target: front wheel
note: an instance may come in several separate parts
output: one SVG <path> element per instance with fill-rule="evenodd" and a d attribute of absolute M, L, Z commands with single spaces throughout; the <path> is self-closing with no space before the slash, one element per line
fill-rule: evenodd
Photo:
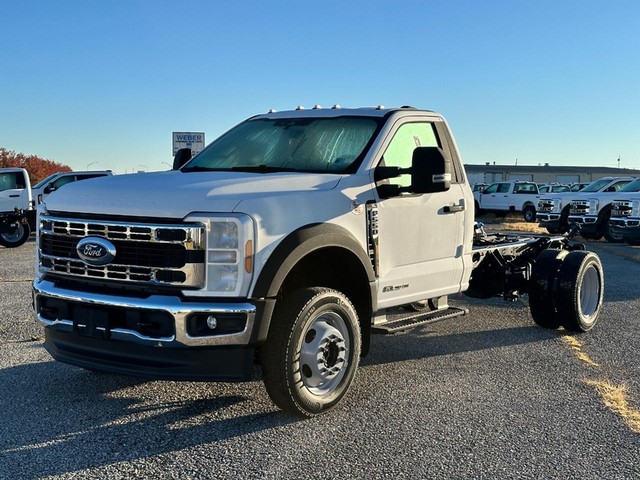
<path fill-rule="evenodd" d="M 356 373 L 361 349 L 360 327 L 355 309 L 347 297 L 337 290 L 315 287 L 298 290 L 287 295 L 276 305 L 267 339 L 260 353 L 265 387 L 272 401 L 284 411 L 304 417 L 311 417 L 334 408 L 346 394 Z"/>
<path fill-rule="evenodd" d="M 31 233 L 31 231 L 28 223 L 17 220 L 12 226 L 9 232 L 0 234 L 0 244 L 8 248 L 13 248 L 18 247 L 24 244 L 28 239 Z"/>
<path fill-rule="evenodd" d="M 536 211 L 534 207 L 532 206 L 528 206 L 523 209 L 523 215 L 524 221 L 530 223 L 535 222 L 536 218 Z"/>

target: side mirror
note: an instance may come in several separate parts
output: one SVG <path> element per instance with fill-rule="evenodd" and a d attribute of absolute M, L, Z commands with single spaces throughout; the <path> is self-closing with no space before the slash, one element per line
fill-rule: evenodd
<path fill-rule="evenodd" d="M 440 192 L 447 191 L 450 187 L 452 176 L 452 164 L 451 159 L 445 157 L 444 153 L 440 147 L 419 147 L 414 150 L 413 154 L 411 172 L 411 192 L 419 194 Z"/>
<path fill-rule="evenodd" d="M 604 191 L 609 193 L 611 192 L 615 192 L 616 191 L 615 187 L 611 186 L 609 187 Z"/>
<path fill-rule="evenodd" d="M 173 165 L 172 170 L 178 170 L 189 161 L 192 157 L 192 152 L 190 148 L 180 148 L 176 153 L 174 157 Z"/>
<path fill-rule="evenodd" d="M 49 184 L 51 185 L 47 185 L 43 191 L 46 194 L 48 194 L 56 190 L 56 188 L 55 184 Z"/>

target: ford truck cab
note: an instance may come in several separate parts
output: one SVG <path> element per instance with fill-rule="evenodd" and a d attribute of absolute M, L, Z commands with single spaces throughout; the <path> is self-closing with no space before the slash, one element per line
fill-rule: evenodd
<path fill-rule="evenodd" d="M 185 149 L 176 154 L 175 171 L 115 176 L 67 185 L 38 207 L 37 277 L 33 285 L 35 314 L 45 332 L 45 347 L 55 359 L 86 368 L 154 378 L 200 380 L 244 380 L 251 377 L 255 359 L 260 362 L 266 390 L 279 408 L 305 417 L 332 409 L 344 397 L 354 377 L 360 356 L 368 352 L 371 334 L 396 332 L 467 313 L 466 309 L 448 305 L 447 296 L 468 290 L 482 298 L 502 293 L 510 300 L 530 290 L 533 321 L 545 327 L 585 331 L 594 326 L 602 301 L 603 273 L 596 255 L 571 246 L 566 238 L 514 239 L 503 244 L 484 236 L 474 224 L 473 197 L 453 138 L 442 115 L 409 107 L 297 110 L 255 115 L 227 132 L 182 166 Z M 562 275 L 571 292 L 561 295 L 549 288 L 555 275 Z M 584 280 L 589 282 L 586 296 L 572 293 Z M 538 256 L 546 257 L 540 268 L 533 266 Z"/>

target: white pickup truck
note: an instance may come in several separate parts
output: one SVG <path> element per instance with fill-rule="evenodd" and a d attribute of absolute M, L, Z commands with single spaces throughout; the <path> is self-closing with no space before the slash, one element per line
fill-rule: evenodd
<path fill-rule="evenodd" d="M 581 195 L 579 199 L 573 199 L 570 203 L 568 222 L 569 226 L 580 225 L 580 234 L 586 238 L 597 239 L 604 237 L 608 242 L 617 243 L 623 241 L 623 237 L 612 230 L 609 221 L 612 215 L 612 203 L 615 199 L 630 193 L 635 193 L 640 191 L 640 179 L 636 179 L 621 187 L 619 190 L 611 191 L 611 189 L 596 193 Z"/>
<path fill-rule="evenodd" d="M 474 192 L 475 207 L 475 211 L 477 215 L 487 212 L 495 213 L 498 216 L 504 216 L 509 213 L 514 212 L 522 212 L 525 222 L 534 222 L 536 218 L 536 206 L 540 197 L 537 184 L 532 182 L 520 181 L 509 181 L 507 182 L 497 182 L 492 184 L 480 191 Z"/>
<path fill-rule="evenodd" d="M 17 247 L 25 243 L 28 239 L 31 232 L 30 224 L 34 224 L 35 214 L 33 207 L 32 196 L 28 172 L 22 168 L 0 168 L 0 245 L 8 248 Z"/>
<path fill-rule="evenodd" d="M 556 193 L 551 195 L 545 194 L 538 202 L 538 210 L 536 214 L 536 218 L 540 227 L 545 228 L 552 234 L 562 234 L 568 231 L 569 227 L 568 218 L 570 213 L 571 201 L 587 198 L 594 195 L 603 192 L 610 192 L 614 193 L 618 191 L 626 185 L 635 179 L 632 177 L 603 177 L 593 182 L 577 192 Z"/>
<path fill-rule="evenodd" d="M 192 159 L 187 148 L 177 152 L 173 171 L 109 177 L 71 184 L 50 197 L 39 207 L 37 277 L 33 284 L 35 314 L 45 331 L 45 347 L 56 360 L 95 370 L 165 379 L 244 380 L 252 376 L 255 360 L 261 364 L 264 384 L 275 405 L 306 418 L 334 408 L 349 390 L 361 356 L 366 355 L 372 334 L 396 332 L 465 314 L 467 309 L 449 306 L 446 296 L 465 291 L 476 298 L 501 295 L 510 301 L 528 292 L 533 320 L 542 327 L 586 331 L 595 325 L 602 303 L 604 283 L 600 259 L 566 237 L 522 237 L 488 236 L 474 225 L 473 198 L 456 145 L 444 118 L 437 113 L 411 108 L 335 108 L 275 112 L 251 117 L 220 137 Z"/>
<path fill-rule="evenodd" d="M 112 171 L 108 170 L 96 171 L 90 171 L 72 171 L 58 172 L 51 175 L 42 180 L 32 187 L 32 195 L 36 205 L 42 203 L 45 198 L 51 193 L 58 190 L 63 186 L 73 182 L 113 175 Z"/>
<path fill-rule="evenodd" d="M 616 196 L 611 205 L 611 216 L 609 222 L 612 235 L 631 245 L 636 246 L 640 246 L 640 193 L 633 193 L 622 196 Z"/>

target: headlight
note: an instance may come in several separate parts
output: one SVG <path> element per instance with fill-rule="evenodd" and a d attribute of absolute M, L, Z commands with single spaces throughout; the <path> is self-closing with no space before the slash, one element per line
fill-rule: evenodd
<path fill-rule="evenodd" d="M 640 200 L 634 200 L 632 203 L 632 215 L 630 216 L 636 217 L 640 217 Z"/>
<path fill-rule="evenodd" d="M 591 215 L 595 215 L 598 213 L 599 209 L 599 200 L 597 199 L 589 199 L 589 211 Z"/>
<path fill-rule="evenodd" d="M 185 291 L 185 295 L 212 296 L 247 296 L 253 273 L 253 262 L 254 228 L 252 219 L 244 214 L 212 215 L 194 213 L 185 218 L 185 222 L 197 222 L 205 225 L 207 233 L 205 286 L 203 290 L 189 292 Z"/>

